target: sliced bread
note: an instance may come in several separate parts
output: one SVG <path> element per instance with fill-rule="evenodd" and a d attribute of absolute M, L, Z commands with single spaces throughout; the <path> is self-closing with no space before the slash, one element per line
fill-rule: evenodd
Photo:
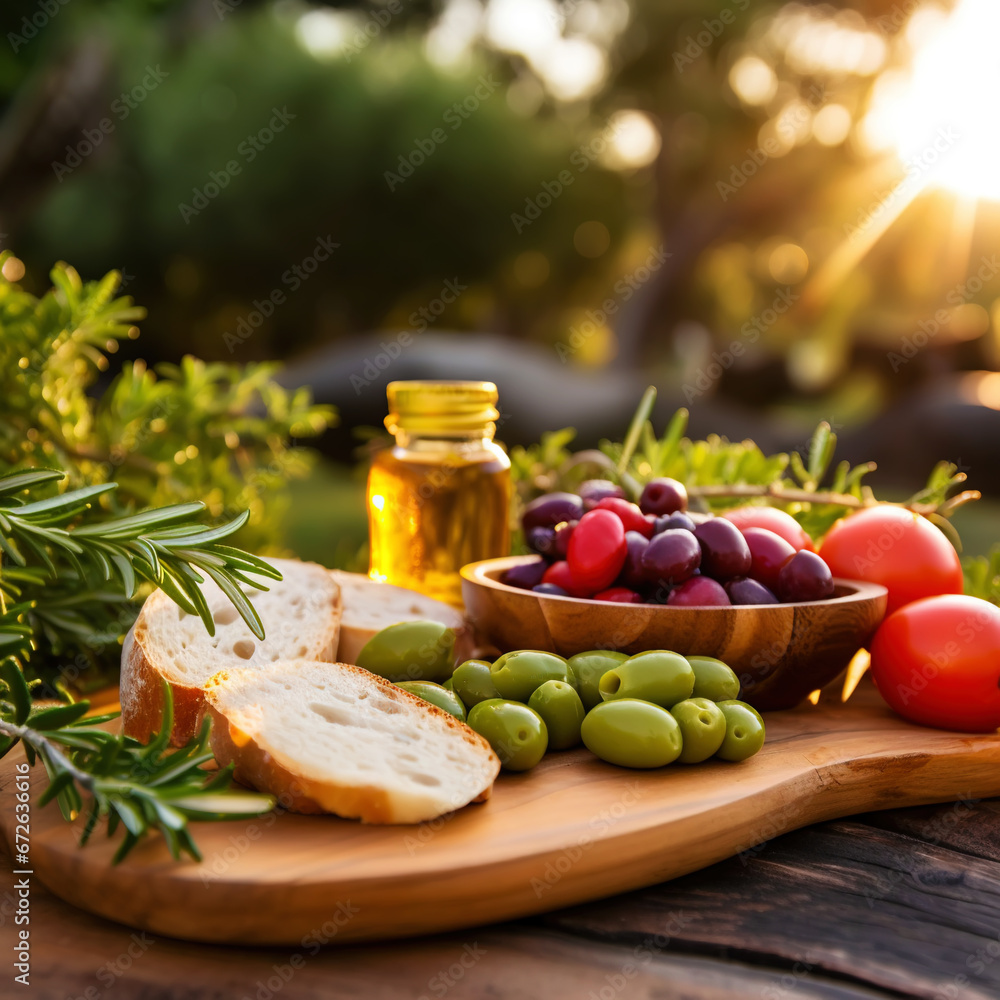
<path fill-rule="evenodd" d="M 331 575 L 341 588 L 344 609 L 337 658 L 340 662 L 354 664 L 360 651 L 370 638 L 383 628 L 402 622 L 418 620 L 436 621 L 459 630 L 464 624 L 462 613 L 449 605 L 408 589 L 372 580 L 366 575 L 337 570 L 332 570 Z"/>
<path fill-rule="evenodd" d="M 329 812 L 370 823 L 415 823 L 429 820 L 488 797 L 501 764 L 485 739 L 451 715 L 375 675 L 355 666 L 292 659 L 257 671 L 222 671 L 210 680 L 205 691 L 212 723 L 212 750 L 221 765 L 234 763 L 237 780 L 276 796 L 284 807 L 303 813 Z"/>
<path fill-rule="evenodd" d="M 301 657 L 317 660 L 335 661 L 341 611 L 340 588 L 327 569 L 316 564 L 282 559 L 269 560 L 284 575 L 282 581 L 267 581 L 268 591 L 244 588 L 264 624 L 265 640 L 257 639 L 218 586 L 208 579 L 201 587 L 215 620 L 215 636 L 210 636 L 198 616 L 186 614 L 160 589 L 148 597 L 123 645 L 120 695 L 124 732 L 146 743 L 160 728 L 163 709 L 162 680 L 167 681 L 173 693 L 174 717 L 170 743 L 181 746 L 197 732 L 204 712 L 203 684 L 221 669 L 257 669 L 281 659 Z"/>

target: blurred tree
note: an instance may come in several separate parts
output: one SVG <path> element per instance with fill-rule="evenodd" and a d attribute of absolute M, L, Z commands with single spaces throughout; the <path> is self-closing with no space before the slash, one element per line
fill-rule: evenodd
<path fill-rule="evenodd" d="M 858 421 L 943 370 L 994 367 L 1000 359 L 996 272 L 971 283 L 996 244 L 997 209 L 946 193 L 925 194 L 930 180 L 898 146 L 887 145 L 883 94 L 909 86 L 901 72 L 940 29 L 946 9 L 928 0 L 848 0 L 835 4 L 733 0 L 454 0 L 316 5 L 200 0 L 179 4 L 118 0 L 74 0 L 0 63 L 0 85 L 10 97 L 0 132 L 0 224 L 32 262 L 67 255 L 96 269 L 122 267 L 152 311 L 146 334 L 168 358 L 192 349 L 207 357 L 263 357 L 372 327 L 492 330 L 567 347 L 587 322 L 600 333 L 564 355 L 573 364 L 661 365 L 695 402 L 720 392 L 763 407 L 814 402 L 827 415 Z M 341 246 L 279 306 L 265 301 L 272 292 L 292 293 L 288 270 L 305 263 L 321 235 Z M 244 146 L 285 106 L 294 117 L 257 150 Z M 38 3 L 16 0 L 4 12 L 11 25 L 37 16 Z M 84 156 L 80 147 L 104 118 L 114 127 Z M 125 114 L 114 101 L 135 88 L 149 91 Z M 965 51 L 958 47 L 941 75 L 955 77 Z M 670 256 L 648 269 L 649 253 L 662 243 Z M 168 75 L 151 89 L 144 83 L 157 65 Z M 464 287 L 444 301 L 447 280 Z M 978 108 L 989 92 L 964 99 Z M 64 172 L 75 149 L 81 163 Z"/>
<path fill-rule="evenodd" d="M 130 291 L 150 304 L 145 334 L 167 358 L 191 351 L 207 357 L 229 357 L 236 329 L 255 328 L 235 352 L 238 358 L 278 356 L 309 342 L 383 325 L 415 330 L 427 325 L 518 330 L 520 316 L 556 308 L 566 287 L 598 266 L 574 250 L 572 232 L 581 216 L 600 218 L 611 239 L 621 239 L 625 216 L 620 178 L 604 169 L 586 170 L 539 218 L 518 229 L 511 217 L 567 167 L 580 131 L 572 121 L 523 118 L 504 99 L 511 71 L 484 57 L 460 75 L 441 72 L 422 55 L 420 36 L 401 29 L 335 58 L 320 58 L 304 49 L 298 9 L 240 8 L 220 21 L 207 4 L 162 13 L 141 5 L 92 4 L 85 21 L 90 38 L 99 38 L 106 71 L 98 95 L 71 116 L 74 128 L 36 157 L 33 175 L 12 175 L 0 212 L 27 261 L 67 256 L 95 269 L 121 267 Z M 44 59 L 22 86 L 43 95 L 57 70 Z M 340 244 L 327 264 L 308 261 L 321 237 Z M 274 290 L 286 295 L 278 308 L 258 307 Z M 554 278 L 541 292 L 531 265 Z M 24 91 L 8 107 L 7 119 L 17 118 Z M 449 280 L 461 293 L 444 295 L 445 312 L 438 301 Z"/>

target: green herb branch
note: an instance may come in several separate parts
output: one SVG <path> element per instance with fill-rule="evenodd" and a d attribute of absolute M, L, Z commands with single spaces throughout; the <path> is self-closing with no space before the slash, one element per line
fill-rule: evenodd
<path fill-rule="evenodd" d="M 222 543 L 245 523 L 247 512 L 217 527 L 205 526 L 194 519 L 205 509 L 201 503 L 176 504 L 120 518 L 86 520 L 95 500 L 116 488 L 114 483 L 95 485 L 36 500 L 19 496 L 64 478 L 58 470 L 37 469 L 7 473 L 0 478 L 0 655 L 22 655 L 33 646 L 36 630 L 77 627 L 81 609 L 95 602 L 133 599 L 141 581 L 159 586 L 186 612 L 198 615 L 211 635 L 216 627 L 200 586 L 208 577 L 216 582 L 258 638 L 264 638 L 263 624 L 239 585 L 265 586 L 253 578 L 280 579 L 282 575 L 264 560 Z"/>
<path fill-rule="evenodd" d="M 569 449 L 575 433 L 571 427 L 545 435 L 537 446 L 512 450 L 512 466 L 520 500 L 526 502 L 539 493 L 562 489 L 574 489 L 582 480 L 594 474 L 616 481 L 636 499 L 646 481 L 666 475 L 684 483 L 693 502 L 706 510 L 717 510 L 758 499 L 778 505 L 790 512 L 815 539 L 821 537 L 835 521 L 851 510 L 881 502 L 863 479 L 876 468 L 871 462 L 852 467 L 846 460 L 833 466 L 837 437 L 827 422 L 820 422 L 803 453 L 795 452 L 766 455 L 753 441 L 731 442 L 715 434 L 701 441 L 685 437 L 689 414 L 685 408 L 678 409 L 659 436 L 650 421 L 657 390 L 652 385 L 646 390 L 622 442 L 602 441 L 599 448 L 573 452 Z M 961 542 L 948 518 L 961 506 L 980 497 L 976 490 L 959 490 L 966 477 L 952 463 L 940 462 L 931 471 L 926 487 L 899 505 L 930 518 L 960 550 Z"/>
<path fill-rule="evenodd" d="M 117 864 L 150 830 L 159 830 L 175 860 L 185 853 L 198 860 L 202 859 L 188 828 L 188 820 L 222 820 L 254 817 L 272 810 L 276 801 L 271 796 L 231 789 L 232 768 L 207 773 L 202 766 L 213 758 L 208 745 L 209 722 L 206 718 L 199 734 L 182 748 L 170 750 L 167 745 L 172 726 L 173 704 L 169 686 L 165 684 L 165 709 L 159 735 L 146 747 L 127 736 L 113 734 L 99 727 L 118 713 L 84 719 L 90 704 L 86 701 L 51 707 L 33 706 L 30 689 L 17 665 L 9 658 L 0 665 L 0 756 L 21 740 L 29 765 L 41 760 L 50 782 L 38 801 L 43 807 L 55 798 L 65 819 L 72 822 L 86 809 L 86 817 L 80 844 L 86 844 L 100 819 L 107 818 L 107 835 L 112 837 L 121 823 L 126 832 L 112 860 Z"/>

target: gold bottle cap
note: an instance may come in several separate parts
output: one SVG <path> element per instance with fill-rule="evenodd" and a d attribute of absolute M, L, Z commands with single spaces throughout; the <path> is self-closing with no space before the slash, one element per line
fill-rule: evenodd
<path fill-rule="evenodd" d="M 498 396 L 496 385 L 491 382 L 461 381 L 393 381 L 386 386 L 389 411 L 384 424 L 393 435 L 399 431 L 420 435 L 460 435 L 482 432 L 483 436 L 492 436 L 499 413 L 496 407 Z"/>

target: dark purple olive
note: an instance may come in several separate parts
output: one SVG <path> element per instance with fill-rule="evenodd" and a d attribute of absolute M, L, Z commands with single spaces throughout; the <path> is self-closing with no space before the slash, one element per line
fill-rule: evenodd
<path fill-rule="evenodd" d="M 783 565 L 778 574 L 775 592 L 783 602 L 800 602 L 821 600 L 834 596 L 834 585 L 831 572 L 824 560 L 818 554 L 802 549 Z"/>
<path fill-rule="evenodd" d="M 687 513 L 676 513 L 656 518 L 656 522 L 654 528 L 654 534 L 658 534 L 666 530 L 675 529 L 682 529 L 694 532 L 696 526 L 695 523 Z"/>
<path fill-rule="evenodd" d="M 556 531 L 551 527 L 535 527 L 528 531 L 526 537 L 527 545 L 535 552 L 547 557 L 554 558 L 556 553 Z"/>
<path fill-rule="evenodd" d="M 616 585 L 634 589 L 640 588 L 649 581 L 642 564 L 642 558 L 650 542 L 638 531 L 626 531 L 625 536 L 627 550 L 624 564 Z"/>
<path fill-rule="evenodd" d="M 585 512 L 594 509 L 601 500 L 608 498 L 616 498 L 627 499 L 624 490 L 619 485 L 603 479 L 593 479 L 581 483 L 578 490 Z"/>
<path fill-rule="evenodd" d="M 713 518 L 696 526 L 694 534 L 701 546 L 702 553 L 701 568 L 704 574 L 722 582 L 732 578 L 745 576 L 749 572 L 752 560 L 750 550 L 741 532 L 735 525 L 723 518 Z"/>
<path fill-rule="evenodd" d="M 643 513 L 649 513 L 659 516 L 671 514 L 678 511 L 682 512 L 687 509 L 688 497 L 685 486 L 676 480 L 668 478 L 656 478 L 648 482 L 643 489 L 639 502 L 639 506 Z"/>
<path fill-rule="evenodd" d="M 680 529 L 671 529 L 655 536 L 649 542 L 642 556 L 642 567 L 647 578 L 655 587 L 679 583 L 690 578 L 701 562 L 702 552 L 696 537 L 690 532 Z"/>
<path fill-rule="evenodd" d="M 700 524 L 706 523 L 711 520 L 715 519 L 715 515 L 711 513 L 692 511 L 685 511 L 686 514 L 696 526 Z"/>
<path fill-rule="evenodd" d="M 725 590 L 730 600 L 733 605 L 763 605 L 779 603 L 777 598 L 766 586 L 751 578 L 737 578 L 725 583 Z"/>
<path fill-rule="evenodd" d="M 554 584 L 550 583 L 540 583 L 532 588 L 533 592 L 554 596 L 570 596 L 566 591 Z"/>
<path fill-rule="evenodd" d="M 555 492 L 538 497 L 527 505 L 522 516 L 522 526 L 526 537 L 532 528 L 541 527 L 554 527 L 564 521 L 579 520 L 584 513 L 583 502 L 577 495 L 563 492 Z"/>
<path fill-rule="evenodd" d="M 578 522 L 575 520 L 562 523 L 555 531 L 555 553 L 558 559 L 565 559 L 567 554 L 569 541 Z"/>
<path fill-rule="evenodd" d="M 506 585 L 530 590 L 539 584 L 547 568 L 546 562 L 542 559 L 537 559 L 531 561 L 518 564 L 510 568 L 503 574 L 502 581 Z"/>

